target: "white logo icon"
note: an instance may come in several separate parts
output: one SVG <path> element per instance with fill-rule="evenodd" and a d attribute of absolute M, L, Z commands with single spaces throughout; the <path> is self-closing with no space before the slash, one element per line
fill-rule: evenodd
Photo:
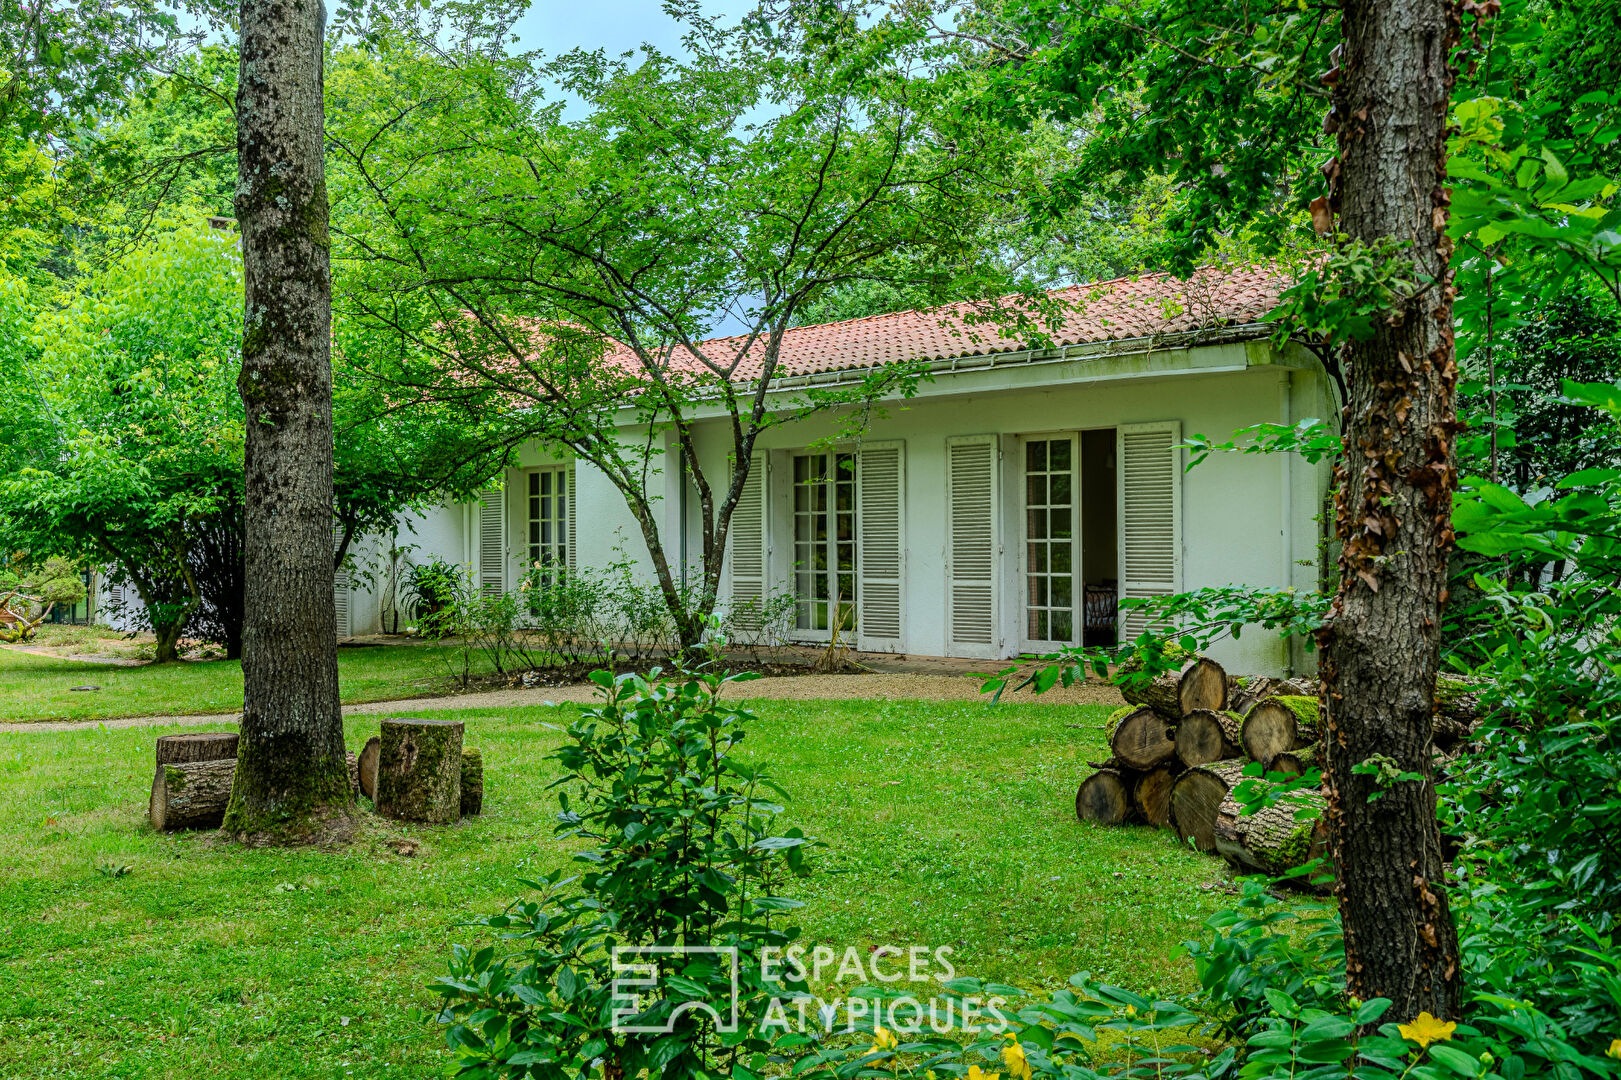
<path fill-rule="evenodd" d="M 739 1030 L 739 959 L 736 948 L 731 946 L 626 946 L 616 946 L 612 953 L 612 1030 L 617 1034 L 671 1034 L 678 1018 L 687 1012 L 703 1012 L 709 1015 L 718 1033 L 734 1033 Z M 717 970 L 729 974 L 730 988 L 724 1017 L 710 1001 L 689 1000 L 680 1002 L 658 1023 L 632 1023 L 644 1015 L 655 1003 L 639 1004 L 643 995 L 659 988 L 659 961 L 660 957 L 680 957 L 688 960 L 709 959 Z"/>

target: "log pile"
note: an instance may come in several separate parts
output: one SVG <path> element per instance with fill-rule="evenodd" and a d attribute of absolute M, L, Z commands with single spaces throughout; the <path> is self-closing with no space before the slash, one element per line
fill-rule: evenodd
<path fill-rule="evenodd" d="M 1198 850 L 1221 855 L 1240 872 L 1282 875 L 1324 855 L 1326 840 L 1321 791 L 1305 789 L 1284 793 L 1279 801 L 1246 815 L 1236 795 L 1240 784 L 1249 781 L 1258 793 L 1319 767 L 1318 686 L 1308 679 L 1233 678 L 1213 659 L 1192 655 L 1178 672 L 1121 688 L 1128 705 L 1112 713 L 1105 725 L 1111 752 L 1109 760 L 1095 764 L 1076 792 L 1077 818 L 1103 825 L 1146 824 L 1169 829 Z M 1454 751 L 1468 739 L 1480 720 L 1478 684 L 1444 675 L 1437 686 L 1435 740 L 1438 755 Z M 1260 763 L 1265 777 L 1244 777 L 1250 763 Z"/>
<path fill-rule="evenodd" d="M 391 736 L 389 766 L 381 782 L 384 738 L 371 737 L 360 754 L 346 753 L 351 792 L 378 801 L 380 785 L 385 790 L 388 809 L 379 811 L 395 819 L 442 824 L 482 813 L 484 789 L 483 759 L 479 749 L 462 746 L 462 724 L 448 721 L 385 721 L 384 737 Z M 161 737 L 156 741 L 154 775 L 149 802 L 149 820 L 158 831 L 220 828 L 229 802 L 236 767 L 237 733 L 190 733 Z"/>

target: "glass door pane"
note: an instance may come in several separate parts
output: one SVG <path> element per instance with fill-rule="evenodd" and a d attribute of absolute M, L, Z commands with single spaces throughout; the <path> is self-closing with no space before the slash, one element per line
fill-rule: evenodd
<path fill-rule="evenodd" d="M 527 497 L 528 539 L 528 558 L 530 567 L 537 569 L 566 565 L 569 539 L 567 535 L 567 470 L 559 468 L 529 472 Z"/>
<path fill-rule="evenodd" d="M 793 499 L 794 579 L 797 629 L 830 635 L 835 622 L 844 634 L 854 629 L 857 582 L 856 493 L 856 461 L 853 453 L 796 454 L 793 460 Z"/>
<path fill-rule="evenodd" d="M 1026 440 L 1024 460 L 1025 532 L 1025 638 L 1033 642 L 1071 642 L 1075 640 L 1076 577 L 1075 568 L 1075 449 L 1072 437 Z"/>

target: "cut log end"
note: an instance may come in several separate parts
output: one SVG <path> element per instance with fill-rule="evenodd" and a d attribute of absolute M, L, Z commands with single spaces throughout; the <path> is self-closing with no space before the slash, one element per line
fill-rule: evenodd
<path fill-rule="evenodd" d="M 1171 827 L 1180 839 L 1207 853 L 1215 851 L 1214 827 L 1222 803 L 1241 777 L 1245 761 L 1233 759 L 1189 769 L 1177 779 L 1171 791 L 1170 808 Z"/>
<path fill-rule="evenodd" d="M 1237 756 L 1240 752 L 1240 723 L 1229 714 L 1207 709 L 1197 709 L 1184 716 L 1175 731 L 1174 740 L 1176 757 L 1185 765 L 1191 767 L 1219 761 Z"/>
<path fill-rule="evenodd" d="M 1316 742 L 1315 716 L 1301 703 L 1310 701 L 1315 706 L 1313 699 L 1280 697 L 1269 698 L 1254 706 L 1245 718 L 1241 730 L 1242 751 L 1254 762 L 1269 763 L 1279 754 Z"/>
<path fill-rule="evenodd" d="M 1131 819 L 1134 809 L 1131 794 L 1132 782 L 1127 774 L 1118 769 L 1101 769 L 1086 778 L 1078 788 L 1076 798 L 1076 812 L 1078 820 L 1103 825 L 1120 825 Z"/>
<path fill-rule="evenodd" d="M 378 766 L 380 747 L 380 738 L 372 735 L 364 745 L 359 757 L 359 785 L 361 793 L 370 800 L 376 801 Z"/>
<path fill-rule="evenodd" d="M 1183 668 L 1178 679 L 1178 699 L 1180 715 L 1185 716 L 1197 710 L 1210 710 L 1219 711 L 1227 708 L 1229 692 L 1229 678 L 1221 665 L 1215 661 L 1205 657 L 1198 657 L 1188 662 Z"/>
<path fill-rule="evenodd" d="M 1156 710 L 1144 707 L 1137 709 L 1119 721 L 1111 735 L 1110 745 L 1115 757 L 1130 768 L 1147 770 L 1173 759 L 1176 751 L 1173 735 L 1174 729 Z"/>
<path fill-rule="evenodd" d="M 1161 828 L 1169 828 L 1171 815 L 1171 794 L 1180 769 L 1175 764 L 1163 764 L 1141 775 L 1133 789 L 1133 800 L 1136 810 L 1148 824 Z"/>

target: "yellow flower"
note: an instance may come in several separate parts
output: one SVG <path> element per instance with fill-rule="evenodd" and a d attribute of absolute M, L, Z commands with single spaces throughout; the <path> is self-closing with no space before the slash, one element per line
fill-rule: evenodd
<path fill-rule="evenodd" d="M 979 1065 L 975 1064 L 970 1066 L 969 1072 L 967 1073 L 966 1080 L 993 1080 L 998 1074 L 984 1072 Z"/>
<path fill-rule="evenodd" d="M 1450 1040 L 1457 1025 L 1453 1022 L 1442 1022 L 1426 1011 L 1421 1013 L 1411 1024 L 1398 1025 L 1399 1032 L 1403 1038 L 1418 1042 L 1421 1047 L 1426 1047 L 1433 1042 Z"/>
<path fill-rule="evenodd" d="M 1613 1039 L 1606 1052 L 1609 1057 L 1616 1059 L 1621 1059 L 1621 1038 Z"/>
<path fill-rule="evenodd" d="M 894 1050 L 899 1043 L 894 1033 L 884 1028 L 880 1025 L 875 1025 L 874 1032 L 874 1041 L 868 1053 Z"/>
<path fill-rule="evenodd" d="M 1009 1075 L 1020 1080 L 1032 1080 L 1032 1070 L 1021 1044 L 1011 1035 L 1007 1035 L 1011 1043 L 1002 1050 L 1002 1058 L 1008 1069 Z"/>

